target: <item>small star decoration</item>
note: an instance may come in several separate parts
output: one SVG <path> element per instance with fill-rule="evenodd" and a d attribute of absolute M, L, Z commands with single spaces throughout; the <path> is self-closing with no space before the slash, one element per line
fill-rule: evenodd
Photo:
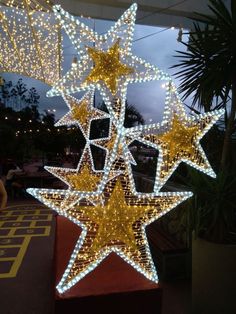
<path fill-rule="evenodd" d="M 120 62 L 120 58 L 119 41 L 118 39 L 113 46 L 109 48 L 107 52 L 100 51 L 94 48 L 88 47 L 88 54 L 92 59 L 95 65 L 88 76 L 84 81 L 90 83 L 95 83 L 103 81 L 113 95 L 117 93 L 117 88 L 120 76 L 125 75 L 131 74 L 134 70 L 130 67 Z"/>

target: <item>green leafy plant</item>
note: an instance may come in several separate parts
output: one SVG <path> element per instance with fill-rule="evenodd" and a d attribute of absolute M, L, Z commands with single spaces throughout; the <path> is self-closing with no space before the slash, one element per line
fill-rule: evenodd
<path fill-rule="evenodd" d="M 225 133 L 221 159 L 221 169 L 227 169 L 230 165 L 229 158 L 232 148 L 232 136 L 236 129 L 235 117 L 236 111 L 236 16 L 236 2 L 232 0 L 230 9 L 228 9 L 222 0 L 209 0 L 210 15 L 198 14 L 193 29 L 189 33 L 189 39 L 188 43 L 182 43 L 188 48 L 186 52 L 177 51 L 177 56 L 181 60 L 173 67 L 178 69 L 176 75 L 181 81 L 179 90 L 183 95 L 184 99 L 189 96 L 193 96 L 193 107 L 196 106 L 207 111 L 222 108 L 226 108 L 224 123 L 225 121 Z"/>
<path fill-rule="evenodd" d="M 235 174 L 231 174 L 223 172 L 219 173 L 216 179 L 210 178 L 190 168 L 187 176 L 181 178 L 183 183 L 193 192 L 194 196 L 189 201 L 187 211 L 189 215 L 190 230 L 194 230 L 195 236 L 204 238 L 211 241 L 219 243 L 236 243 L 236 178 Z"/>

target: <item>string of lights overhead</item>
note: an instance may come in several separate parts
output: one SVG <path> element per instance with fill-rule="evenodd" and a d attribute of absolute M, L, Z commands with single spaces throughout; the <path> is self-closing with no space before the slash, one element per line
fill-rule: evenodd
<path fill-rule="evenodd" d="M 36 79 L 50 85 L 60 78 L 61 72 L 62 54 L 61 39 L 61 29 L 59 25 L 56 21 L 52 13 L 52 5 L 51 1 L 39 2 L 40 1 L 24 0 L 21 1 L 13 0 L 1 1 L 0 14 L 0 62 L 0 72 L 6 72 L 15 73 Z"/>

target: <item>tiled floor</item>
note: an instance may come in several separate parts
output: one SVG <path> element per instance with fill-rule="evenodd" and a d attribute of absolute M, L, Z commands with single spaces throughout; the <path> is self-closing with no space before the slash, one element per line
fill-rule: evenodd
<path fill-rule="evenodd" d="M 54 284 L 53 271 L 54 264 L 53 262 L 55 239 L 55 229 L 56 223 L 54 213 L 36 203 L 35 205 L 23 204 L 9 207 L 0 212 L 0 249 L 1 253 L 0 260 L 0 293 L 1 314 L 52 314 L 54 305 L 54 293 L 53 288 Z"/>

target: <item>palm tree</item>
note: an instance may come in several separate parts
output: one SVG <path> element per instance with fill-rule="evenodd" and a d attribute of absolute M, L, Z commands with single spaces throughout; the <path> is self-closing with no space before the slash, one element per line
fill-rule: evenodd
<path fill-rule="evenodd" d="M 136 108 L 134 105 L 130 104 L 126 101 L 125 104 L 125 117 L 124 126 L 127 128 L 132 127 L 136 125 L 142 125 L 146 122 L 145 121 L 142 115 Z M 98 107 L 99 109 L 103 111 L 108 112 L 108 111 L 104 102 L 98 105 Z"/>
<path fill-rule="evenodd" d="M 229 164 L 229 156 L 232 140 L 232 136 L 235 130 L 236 98 L 236 1 L 231 0 L 231 8 L 227 8 L 222 0 L 209 0 L 209 5 L 212 15 L 199 14 L 194 25 L 193 30 L 189 32 L 189 43 L 182 43 L 188 48 L 186 52 L 177 51 L 178 55 L 176 57 L 180 58 L 180 62 L 173 67 L 180 69 L 175 75 L 181 80 L 179 91 L 183 94 L 183 99 L 193 95 L 193 107 L 197 105 L 201 109 L 207 111 L 222 108 L 226 108 L 225 119 L 225 131 L 224 140 L 221 158 L 221 168 L 226 169 Z M 204 23 L 204 28 L 200 23 Z M 230 106 L 227 105 L 230 101 Z"/>
<path fill-rule="evenodd" d="M 38 105 L 39 103 L 40 96 L 37 91 L 35 87 L 33 87 L 29 89 L 28 94 L 28 98 L 26 98 L 26 102 L 29 104 Z"/>
<path fill-rule="evenodd" d="M 25 94 L 27 91 L 27 85 L 24 83 L 22 78 L 20 78 L 17 82 L 17 84 L 13 87 L 16 89 L 17 93 L 18 100 L 16 105 L 17 105 L 20 110 L 22 109 L 22 101 L 24 104 L 25 100 L 25 97 L 24 99 Z"/>
<path fill-rule="evenodd" d="M 126 102 L 126 106 L 125 117 L 124 126 L 127 128 L 132 127 L 136 125 L 142 125 L 146 122 L 145 121 L 141 113 L 137 110 L 135 106 L 131 104 L 128 104 L 128 102 Z"/>
<path fill-rule="evenodd" d="M 3 78 L 3 84 L 1 86 L 1 99 L 4 105 L 7 106 L 11 96 L 11 92 L 10 90 L 12 87 L 12 81 L 10 81 L 6 82 Z"/>

